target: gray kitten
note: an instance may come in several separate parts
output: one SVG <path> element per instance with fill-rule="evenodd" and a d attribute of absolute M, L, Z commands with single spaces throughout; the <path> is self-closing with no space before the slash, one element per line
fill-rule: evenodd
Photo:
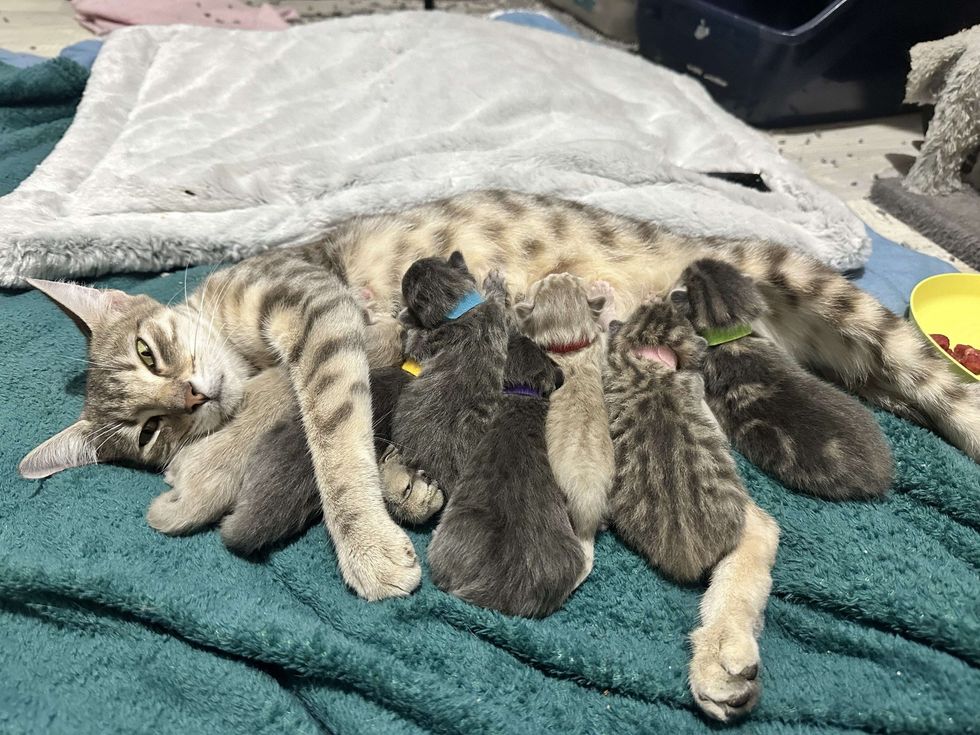
<path fill-rule="evenodd" d="M 703 399 L 703 383 L 697 367 L 706 344 L 668 302 L 657 299 L 642 304 L 625 323 L 612 323 L 604 380 L 617 471 L 610 497 L 610 522 L 624 541 L 645 556 L 651 565 L 681 582 L 697 581 L 736 545 L 742 528 L 748 496 L 739 479 L 727 441 Z"/>
<path fill-rule="evenodd" d="M 246 462 L 242 483 L 237 491 L 231 511 L 220 523 L 221 539 L 231 551 L 246 556 L 254 555 L 299 535 L 322 517 L 321 499 L 316 485 L 313 467 L 298 409 L 294 402 L 285 416 L 258 438 Z M 370 372 L 370 381 L 375 449 L 379 458 L 389 450 L 393 417 L 401 391 L 414 378 L 400 367 L 376 368 Z M 437 488 L 408 475 L 400 480 L 405 489 L 396 495 L 391 494 L 396 488 L 394 473 L 395 465 L 382 461 L 381 468 L 386 505 L 396 520 L 417 522 L 429 517 L 441 504 L 441 497 L 431 496 Z M 288 390 L 282 390 L 279 401 L 289 395 Z"/>
<path fill-rule="evenodd" d="M 490 420 L 503 386 L 503 374 L 507 345 L 507 317 L 504 292 L 491 276 L 486 281 L 488 300 L 481 303 L 475 288 L 475 280 L 467 268 L 462 254 L 456 251 L 448 259 L 426 258 L 414 262 L 402 279 L 403 310 L 399 317 L 407 331 L 405 353 L 425 364 L 422 374 L 404 388 L 393 423 L 393 440 L 404 466 L 423 471 L 437 482 L 448 497 L 456 486 L 462 466 Z"/>
<path fill-rule="evenodd" d="M 782 350 L 765 337 L 754 334 L 708 348 L 702 364 L 707 402 L 735 447 L 754 464 L 790 487 L 828 500 L 883 497 L 893 481 L 894 467 L 891 452 L 873 415 L 855 399 L 802 369 Z M 687 314 L 697 331 L 707 335 L 708 330 L 732 330 L 764 315 L 765 302 L 754 282 L 726 263 L 708 258 L 691 263 L 680 279 L 687 292 L 675 291 L 671 297 Z"/>
<path fill-rule="evenodd" d="M 506 391 L 496 399 L 497 409 L 465 463 L 429 545 L 428 558 L 433 582 L 440 588 L 471 603 L 512 615 L 543 617 L 557 610 L 580 582 L 587 561 L 571 523 L 564 496 L 549 465 L 545 429 L 549 395 L 562 384 L 561 370 L 531 339 L 514 333 L 509 339 L 504 380 Z"/>

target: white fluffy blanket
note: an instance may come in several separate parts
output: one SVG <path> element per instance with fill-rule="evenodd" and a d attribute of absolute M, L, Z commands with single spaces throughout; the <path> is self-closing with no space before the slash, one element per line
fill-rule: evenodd
<path fill-rule="evenodd" d="M 812 183 L 762 136 L 716 107 L 697 82 L 616 50 L 546 32 L 471 17 L 422 12 L 335 20 L 276 32 L 227 31 L 193 27 L 140 27 L 115 31 L 100 53 L 73 125 L 48 159 L 14 192 L 0 200 L 0 285 L 20 285 L 24 276 L 79 277 L 129 270 L 168 270 L 188 264 L 238 259 L 266 248 L 307 240 L 342 218 L 388 210 L 474 188 L 499 187 L 564 196 L 657 222 L 687 234 L 771 239 L 803 250 L 840 269 L 861 265 L 870 250 L 862 225 L 841 202 Z M 706 170 L 761 172 L 773 192 L 762 193 L 699 175 Z"/>

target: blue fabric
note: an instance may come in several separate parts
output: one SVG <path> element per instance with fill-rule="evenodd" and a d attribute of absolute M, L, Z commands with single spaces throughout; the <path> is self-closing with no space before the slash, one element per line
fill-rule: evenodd
<path fill-rule="evenodd" d="M 483 303 L 483 298 L 478 292 L 474 290 L 463 296 L 452 310 L 446 314 L 446 321 L 458 319 L 470 310 Z"/>
<path fill-rule="evenodd" d="M 59 57 L 68 59 L 87 69 L 91 69 L 98 54 L 102 47 L 103 41 L 96 39 L 88 39 L 76 43 L 64 48 L 59 54 Z"/>
<path fill-rule="evenodd" d="M 493 20 L 507 22 L 557 33 L 578 39 L 580 36 L 549 15 L 539 12 L 520 10 L 506 11 L 493 16 Z"/>
<path fill-rule="evenodd" d="M 888 239 L 866 226 L 867 231 L 872 240 L 872 254 L 864 268 L 857 272 L 849 275 L 855 284 L 878 299 L 885 306 L 897 314 L 904 316 L 908 308 L 912 290 L 921 281 L 930 276 L 957 271 L 956 267 L 938 258 L 912 250 Z"/>
<path fill-rule="evenodd" d="M 102 40 L 92 39 L 87 39 L 68 46 L 61 50 L 58 56 L 72 61 L 86 69 L 90 70 L 103 44 Z M 0 49 L 0 62 L 7 64 L 16 68 L 27 68 L 48 60 L 47 58 L 33 54 L 16 52 Z"/>

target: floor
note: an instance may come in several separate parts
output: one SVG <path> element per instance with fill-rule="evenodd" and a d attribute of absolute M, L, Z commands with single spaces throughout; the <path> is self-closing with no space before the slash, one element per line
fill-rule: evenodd
<path fill-rule="evenodd" d="M 896 174 L 895 169 L 916 155 L 916 145 L 923 139 L 919 115 L 913 114 L 854 123 L 776 131 L 768 133 L 784 156 L 800 165 L 814 180 L 843 199 L 866 222 L 883 235 L 917 250 L 943 258 L 966 272 L 972 269 L 867 200 L 874 177 Z M 73 11 L 67 0 L 0 0 L 0 48 L 54 57 L 63 47 L 92 36 L 75 21 Z M 294 7 L 305 22 L 381 9 L 409 9 L 422 7 L 420 0 L 280 0 L 277 4 Z M 541 0 L 438 0 L 439 9 L 481 14 L 500 7 L 525 8 L 546 6 Z M 596 35 L 564 13 L 548 11 L 590 38 Z"/>

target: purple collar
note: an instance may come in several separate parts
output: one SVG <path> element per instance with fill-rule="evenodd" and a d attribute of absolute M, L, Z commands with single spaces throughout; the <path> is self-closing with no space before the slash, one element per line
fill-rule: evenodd
<path fill-rule="evenodd" d="M 529 397 L 544 398 L 538 391 L 531 387 L 526 385 L 506 386 L 503 391 L 504 395 L 516 395 Z"/>

